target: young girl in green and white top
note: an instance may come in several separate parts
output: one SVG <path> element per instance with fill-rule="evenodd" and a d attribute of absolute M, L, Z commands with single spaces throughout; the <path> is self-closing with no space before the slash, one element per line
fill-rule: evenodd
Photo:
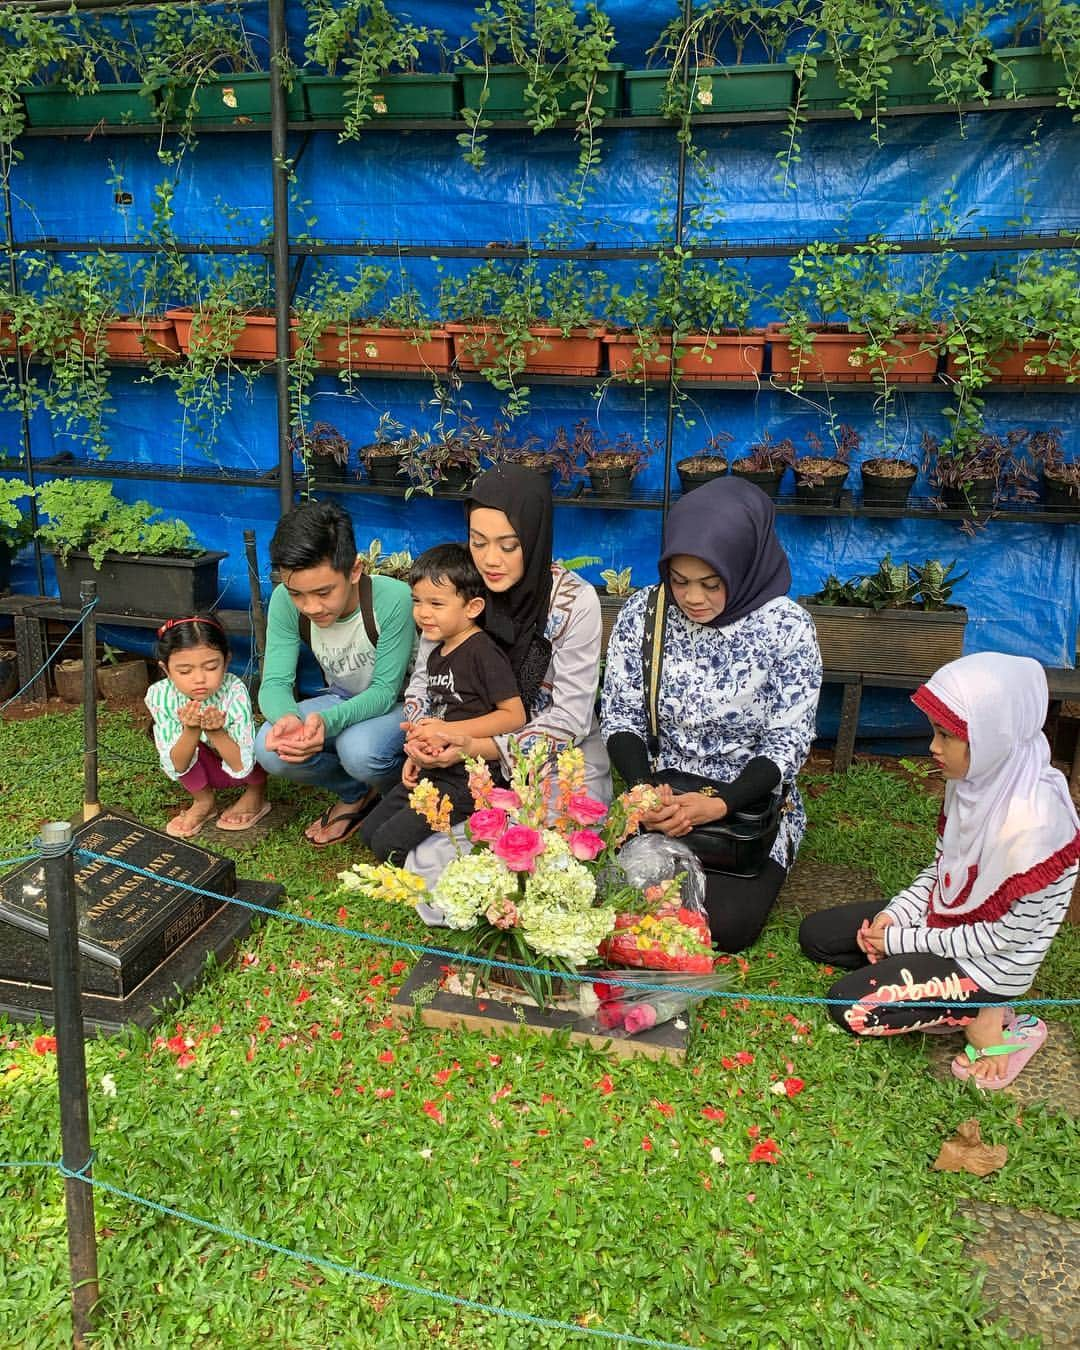
<path fill-rule="evenodd" d="M 168 822 L 166 832 L 174 838 L 192 838 L 215 814 L 217 789 L 242 786 L 246 791 L 217 821 L 219 829 L 237 831 L 248 829 L 272 809 L 265 799 L 266 773 L 254 760 L 254 723 L 250 700 L 244 684 L 228 671 L 229 649 L 224 629 L 211 616 L 170 619 L 157 630 L 157 658 L 166 678 L 151 686 L 144 699 L 152 715 L 154 738 L 163 771 L 193 794 L 192 805 Z"/>

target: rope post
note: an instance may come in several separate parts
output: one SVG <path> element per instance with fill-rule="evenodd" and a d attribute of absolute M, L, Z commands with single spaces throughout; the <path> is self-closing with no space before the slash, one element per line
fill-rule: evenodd
<path fill-rule="evenodd" d="M 84 741 L 84 788 L 83 821 L 91 820 L 100 813 L 98 781 L 98 730 L 97 717 L 96 648 L 97 644 L 95 603 L 97 598 L 96 581 L 88 580 L 80 583 L 80 603 L 85 614 L 82 630 Z"/>
<path fill-rule="evenodd" d="M 40 849 L 44 866 L 49 935 L 49 951 L 57 1048 L 60 1117 L 72 1297 L 73 1343 L 77 1350 L 86 1345 L 99 1295 L 93 1189 L 84 1178 L 89 1177 L 91 1155 L 74 874 L 72 826 L 66 821 L 46 823 L 41 829 Z"/>

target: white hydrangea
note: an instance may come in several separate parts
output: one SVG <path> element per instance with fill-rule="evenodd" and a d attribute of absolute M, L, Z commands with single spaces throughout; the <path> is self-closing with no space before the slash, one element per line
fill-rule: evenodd
<path fill-rule="evenodd" d="M 516 877 L 495 855 L 487 851 L 468 854 L 454 860 L 446 867 L 433 891 L 432 903 L 442 911 L 450 928 L 462 930 L 471 927 L 488 907 L 504 896 L 513 896 L 517 889 Z"/>
<path fill-rule="evenodd" d="M 613 931 L 615 915 L 612 909 L 603 908 L 569 911 L 557 905 L 544 905 L 527 898 L 520 907 L 522 935 L 532 950 L 539 954 L 561 958 L 579 966 L 596 956 L 598 944 Z"/>
<path fill-rule="evenodd" d="M 537 860 L 534 872 L 526 879 L 526 901 L 537 904 L 558 904 L 569 910 L 586 910 L 592 906 L 596 893 L 595 877 L 588 867 L 571 856 L 564 845 L 561 853 L 553 849 L 546 850 Z"/>

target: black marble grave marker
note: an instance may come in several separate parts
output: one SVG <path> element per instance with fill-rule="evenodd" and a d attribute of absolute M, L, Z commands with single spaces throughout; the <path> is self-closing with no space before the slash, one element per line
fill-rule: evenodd
<path fill-rule="evenodd" d="M 149 1026 L 154 1009 L 196 980 L 209 950 L 221 957 L 250 925 L 251 910 L 208 896 L 200 896 L 170 883 L 180 882 L 223 896 L 234 896 L 272 906 L 280 902 L 281 887 L 237 881 L 232 861 L 107 811 L 75 829 L 75 848 L 102 856 L 92 860 L 75 855 L 74 868 L 84 1013 L 91 1023 L 111 1030 L 132 1019 Z M 0 1010 L 21 1019 L 52 1014 L 44 867 L 36 860 L 0 878 Z M 109 860 L 156 873 L 155 878 L 144 877 Z"/>

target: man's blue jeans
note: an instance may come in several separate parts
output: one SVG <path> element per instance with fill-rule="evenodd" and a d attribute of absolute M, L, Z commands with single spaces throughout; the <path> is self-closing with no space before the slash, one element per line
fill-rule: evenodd
<path fill-rule="evenodd" d="M 255 755 L 258 762 L 271 775 L 323 788 L 347 803 L 360 801 L 372 786 L 384 790 L 398 781 L 403 763 L 403 734 L 400 725 L 404 718 L 403 706 L 398 704 L 385 714 L 349 726 L 335 736 L 327 736 L 323 750 L 306 761 L 292 762 L 284 760 L 264 744 L 271 723 L 264 724 L 256 738 Z M 330 693 L 299 702 L 298 713 L 302 720 L 311 712 L 322 712 L 344 701 L 342 696 Z"/>

